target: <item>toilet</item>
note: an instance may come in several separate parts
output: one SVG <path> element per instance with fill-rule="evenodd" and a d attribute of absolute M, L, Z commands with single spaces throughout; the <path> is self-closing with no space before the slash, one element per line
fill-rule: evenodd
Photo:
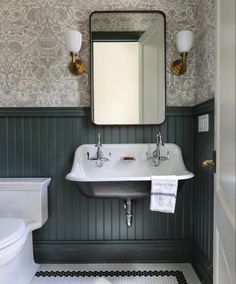
<path fill-rule="evenodd" d="M 32 231 L 41 227 L 48 220 L 48 201 L 47 203 L 48 188 L 51 178 L 0 178 L 0 283 L 7 284 L 29 284 L 34 276 L 39 267 L 39 265 L 35 263 L 33 254 Z"/>

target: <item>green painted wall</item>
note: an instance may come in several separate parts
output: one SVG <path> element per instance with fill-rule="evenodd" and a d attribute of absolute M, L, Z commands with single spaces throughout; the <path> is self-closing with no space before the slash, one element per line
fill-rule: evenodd
<path fill-rule="evenodd" d="M 213 265 L 213 215 L 214 193 L 214 173 L 212 167 L 202 168 L 202 161 L 208 159 L 212 159 L 212 155 L 214 148 L 214 100 L 210 100 L 205 103 L 200 104 L 195 107 L 195 128 L 194 139 L 195 143 L 194 160 L 194 170 L 195 174 L 194 187 L 194 217 L 193 222 L 194 226 L 193 231 L 193 238 L 196 246 L 194 256 L 194 265 L 197 270 L 200 270 L 200 273 L 208 275 L 206 283 L 212 283 Z M 198 115 L 209 114 L 209 132 L 198 132 Z"/>
<path fill-rule="evenodd" d="M 65 175 L 69 172 L 72 165 L 74 151 L 80 145 L 86 143 L 95 143 L 97 130 L 102 131 L 102 143 L 146 143 L 155 141 L 155 134 L 159 130 L 159 126 L 119 126 L 97 127 L 90 122 L 90 117 L 85 114 L 77 116 L 54 116 L 34 117 L 1 117 L 0 122 L 1 136 L 0 159 L 1 177 L 40 176 L 51 176 L 52 180 L 49 190 L 49 219 L 46 225 L 35 233 L 35 240 L 118 240 L 169 239 L 188 239 L 192 238 L 191 220 L 192 212 L 191 204 L 193 191 L 191 181 L 186 183 L 178 197 L 176 214 L 172 215 L 159 213 L 151 213 L 148 208 L 149 200 L 138 200 L 135 207 L 135 216 L 132 228 L 127 229 L 121 200 L 97 200 L 87 198 L 80 194 L 76 184 L 65 180 Z M 176 143 L 183 149 L 183 154 L 188 168 L 192 168 L 193 162 L 193 118 L 188 115 L 168 115 L 166 122 L 160 127 L 164 141 Z M 185 131 L 191 134 L 186 136 Z"/>
<path fill-rule="evenodd" d="M 161 255 L 161 251 L 169 251 L 166 255 L 166 261 L 173 259 L 176 252 L 176 261 L 191 260 L 192 242 L 194 240 L 201 252 L 210 262 L 212 258 L 212 209 L 213 195 L 211 175 L 200 168 L 199 161 L 211 152 L 212 131 L 213 119 L 213 112 L 210 113 L 210 127 L 211 131 L 207 134 L 197 134 L 196 129 L 197 114 L 211 110 L 212 103 L 193 108 L 167 108 L 167 118 L 162 126 L 108 126 L 100 127 L 91 123 L 88 108 L 35 108 L 0 109 L 0 177 L 43 176 L 51 176 L 52 180 L 49 190 L 49 218 L 44 227 L 34 233 L 36 256 L 40 261 L 64 261 L 86 261 L 86 257 L 81 251 L 81 247 L 87 250 L 94 247 L 104 247 L 104 252 L 108 248 L 114 256 L 127 248 L 136 250 L 143 247 L 142 256 L 146 253 L 145 260 L 154 261 L 161 258 L 151 256 L 151 251 Z M 70 170 L 72 164 L 74 151 L 80 145 L 86 143 L 95 143 L 97 131 L 102 131 L 102 143 L 144 143 L 155 142 L 155 134 L 160 128 L 164 141 L 176 143 L 181 147 L 187 168 L 193 171 L 196 175 L 195 179 L 186 181 L 178 195 L 175 215 L 149 211 L 149 200 L 140 200 L 135 203 L 133 225 L 129 230 L 126 226 L 122 201 L 116 200 L 100 200 L 90 199 L 80 194 L 76 184 L 65 180 L 65 176 Z M 178 247 L 182 249 L 187 248 L 186 254 L 175 251 Z M 72 250 L 78 247 L 78 253 L 72 257 Z M 99 261 L 106 261 L 107 257 L 104 253 L 104 260 L 101 256 Z M 143 260 L 144 256 L 137 259 L 133 255 L 133 260 Z M 93 255 L 90 261 L 97 260 L 96 255 Z"/>

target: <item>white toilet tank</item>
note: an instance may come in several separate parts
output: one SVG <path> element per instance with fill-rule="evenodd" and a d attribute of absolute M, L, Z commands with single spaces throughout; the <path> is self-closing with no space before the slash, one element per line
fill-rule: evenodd
<path fill-rule="evenodd" d="M 48 215 L 48 186 L 52 178 L 0 178 L 0 217 L 23 218 L 28 224 L 28 222 L 32 224 L 32 230 L 36 229 L 40 227 L 47 221 Z"/>

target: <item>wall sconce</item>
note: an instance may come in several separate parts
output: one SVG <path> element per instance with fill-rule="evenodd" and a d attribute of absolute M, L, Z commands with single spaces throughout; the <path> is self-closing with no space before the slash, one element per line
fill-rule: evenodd
<path fill-rule="evenodd" d="M 69 68 L 72 74 L 77 75 L 82 75 L 85 70 L 85 66 L 82 60 L 78 59 L 77 57 L 81 47 L 82 41 L 82 36 L 80 32 L 78 31 L 73 30 L 69 30 L 65 32 L 65 42 L 67 50 L 70 52 L 71 59 L 72 59 L 69 65 Z"/>
<path fill-rule="evenodd" d="M 177 76 L 181 75 L 185 73 L 187 69 L 187 65 L 186 62 L 188 53 L 190 50 L 192 46 L 193 40 L 193 32 L 188 30 L 184 30 L 177 33 L 176 40 L 176 46 L 178 51 L 179 51 L 181 58 L 173 62 L 171 68 L 172 73 Z"/>

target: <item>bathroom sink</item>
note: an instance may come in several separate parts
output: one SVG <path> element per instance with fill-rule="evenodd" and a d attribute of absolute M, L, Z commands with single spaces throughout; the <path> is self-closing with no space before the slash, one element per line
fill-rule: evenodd
<path fill-rule="evenodd" d="M 80 145 L 75 152 L 73 165 L 70 173 L 66 175 L 66 179 L 78 183 L 79 188 L 84 195 L 94 198 L 120 198 L 128 200 L 131 199 L 150 197 L 151 181 L 151 176 L 167 176 L 176 175 L 179 181 L 182 181 L 194 177 L 193 173 L 187 170 L 183 161 L 181 149 L 175 144 L 167 143 L 163 146 L 159 146 L 160 160 L 157 165 L 154 161 L 152 155 L 157 148 L 157 144 L 103 144 L 99 149 L 102 158 L 98 160 L 98 152 L 97 145 L 91 144 Z"/>

